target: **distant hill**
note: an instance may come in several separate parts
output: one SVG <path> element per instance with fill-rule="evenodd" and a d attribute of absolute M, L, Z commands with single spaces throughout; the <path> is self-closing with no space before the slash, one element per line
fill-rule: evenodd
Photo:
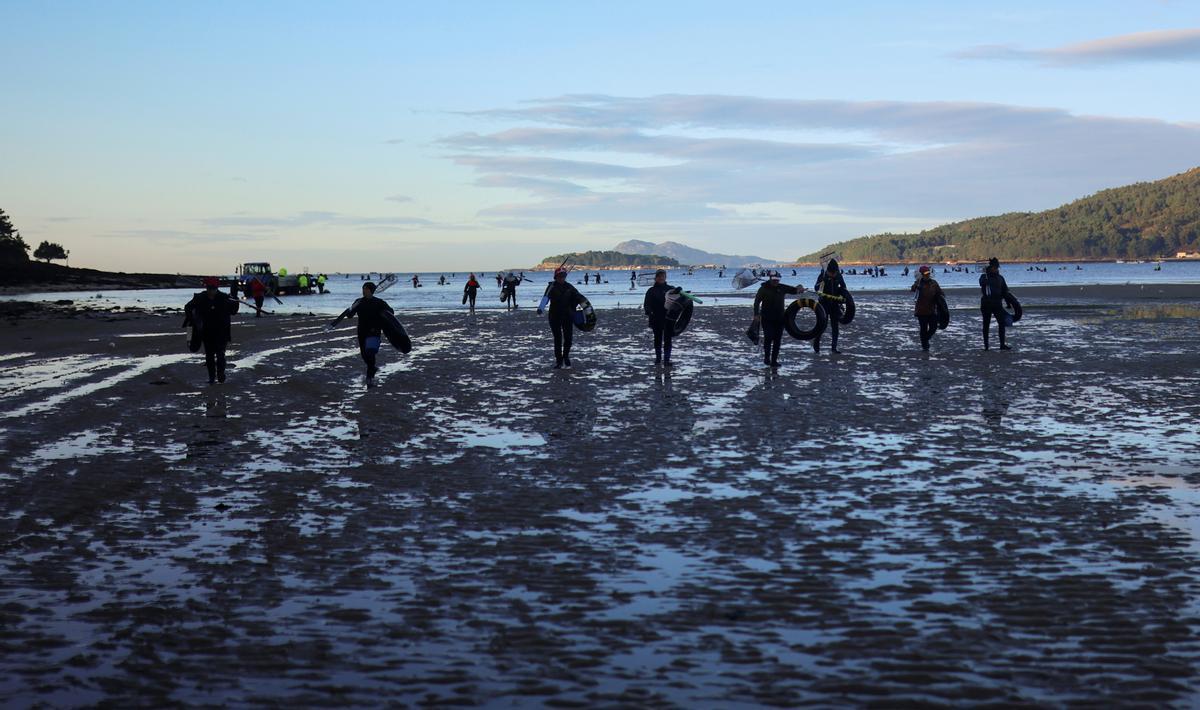
<path fill-rule="evenodd" d="M 675 242 L 669 241 L 656 244 L 640 240 L 628 240 L 614 246 L 615 251 L 630 254 L 656 254 L 670 257 L 682 264 L 691 265 L 711 264 L 732 267 L 776 263 L 777 260 L 751 255 L 729 255 L 708 252 Z"/>
<path fill-rule="evenodd" d="M 879 234 L 836 243 L 799 259 L 814 262 L 822 254 L 836 250 L 845 262 L 975 261 L 995 256 L 1004 260 L 1102 259 L 1151 258 L 1174 255 L 1180 251 L 1195 251 L 1200 245 L 1200 168 L 1160 180 L 1105 190 L 1054 209 L 1034 213 L 1024 212 L 977 218 L 940 226 L 914 234 Z"/>
<path fill-rule="evenodd" d="M 576 252 L 546 257 L 536 268 L 542 269 L 555 268 L 564 262 L 568 262 L 576 267 L 605 268 L 666 266 L 677 267 L 681 264 L 673 258 L 652 254 L 631 254 L 614 251 L 596 251 Z"/>

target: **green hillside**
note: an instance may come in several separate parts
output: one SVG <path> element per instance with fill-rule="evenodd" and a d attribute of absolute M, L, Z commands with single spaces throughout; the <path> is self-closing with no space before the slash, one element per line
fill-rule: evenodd
<path fill-rule="evenodd" d="M 551 256 L 544 259 L 541 267 L 554 267 L 564 262 L 580 267 L 599 268 L 631 266 L 678 266 L 679 262 L 673 258 L 655 255 L 628 254 L 615 251 L 585 251 Z"/>
<path fill-rule="evenodd" d="M 895 262 L 964 260 L 981 260 L 994 256 L 1006 260 L 1103 259 L 1149 258 L 1174 255 L 1179 251 L 1194 251 L 1200 248 L 1200 167 L 1165 179 L 1106 190 L 1054 209 L 1033 213 L 1012 213 L 947 224 L 915 234 L 880 234 L 832 244 L 799 260 L 816 261 L 821 254 L 836 250 L 846 262 Z"/>

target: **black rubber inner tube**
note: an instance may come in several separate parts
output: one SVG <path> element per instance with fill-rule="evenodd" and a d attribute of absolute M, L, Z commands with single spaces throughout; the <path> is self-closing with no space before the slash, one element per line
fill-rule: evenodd
<path fill-rule="evenodd" d="M 853 320 L 855 316 L 856 310 L 855 302 L 853 296 L 847 291 L 843 291 L 842 295 L 845 300 L 841 303 L 842 313 L 840 320 L 840 324 L 845 325 L 850 324 Z"/>
<path fill-rule="evenodd" d="M 595 329 L 596 323 L 596 317 L 593 309 L 590 303 L 586 299 L 578 305 L 576 311 L 573 315 L 572 321 L 575 327 L 582 332 L 589 332 Z"/>
<path fill-rule="evenodd" d="M 1015 323 L 1021 320 L 1023 314 L 1023 310 L 1019 301 L 1012 293 L 1006 293 L 1004 297 L 1005 303 L 1012 312 L 1012 322 Z"/>
<path fill-rule="evenodd" d="M 935 312 L 937 319 L 937 329 L 942 330 L 947 328 L 950 322 L 950 312 L 947 304 L 944 295 L 940 294 L 935 298 Z"/>
<path fill-rule="evenodd" d="M 682 306 L 681 311 L 678 316 L 673 322 L 673 335 L 678 336 L 685 331 L 692 317 L 694 306 L 693 302 L 689 300 L 685 300 Z"/>
<path fill-rule="evenodd" d="M 803 298 L 793 301 L 788 307 L 785 312 L 784 324 L 787 331 L 792 337 L 802 340 L 811 340 L 820 336 L 828 326 L 828 316 L 823 306 L 814 299 Z M 796 320 L 801 308 L 811 309 L 816 317 L 815 325 L 806 330 L 802 329 L 797 325 Z"/>

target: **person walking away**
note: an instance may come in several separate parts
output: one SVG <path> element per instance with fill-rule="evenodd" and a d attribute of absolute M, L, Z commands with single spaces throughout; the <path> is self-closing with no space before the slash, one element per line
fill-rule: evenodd
<path fill-rule="evenodd" d="M 497 283 L 498 288 L 502 286 L 502 280 L 503 278 L 500 272 L 497 272 L 495 279 Z"/>
<path fill-rule="evenodd" d="M 914 315 L 918 319 L 922 349 L 926 352 L 930 350 L 930 341 L 936 333 L 938 328 L 938 322 L 936 304 L 938 297 L 943 295 L 942 289 L 936 280 L 932 279 L 930 267 L 926 265 L 919 268 L 917 277 L 912 285 L 911 290 L 917 293 L 914 311 Z"/>
<path fill-rule="evenodd" d="M 205 291 L 196 293 L 185 309 L 185 323 L 200 328 L 209 383 L 226 382 L 226 348 L 231 339 L 231 316 L 239 311 L 240 303 L 237 298 L 237 283 L 231 285 L 229 295 L 219 291 L 219 279 L 210 276 L 203 280 Z"/>
<path fill-rule="evenodd" d="M 992 257 L 989 262 L 984 274 L 980 276 L 979 282 L 981 290 L 981 302 L 983 345 L 984 350 L 989 350 L 989 338 L 990 322 L 993 316 L 996 318 L 1001 350 L 1008 350 L 1012 349 L 1006 344 L 1006 333 L 1004 303 L 1004 297 L 1008 292 L 1006 281 L 1003 276 L 999 273 L 1000 265 L 997 257 Z"/>
<path fill-rule="evenodd" d="M 555 369 L 571 368 L 570 351 L 572 346 L 574 325 L 573 318 L 577 305 L 583 301 L 583 297 L 573 285 L 567 282 L 567 271 L 561 267 L 555 270 L 553 282 L 547 287 L 543 301 L 548 305 L 549 321 L 554 340 Z M 543 310 L 539 305 L 538 314 L 542 316 Z"/>
<path fill-rule="evenodd" d="M 831 351 L 839 354 L 838 345 L 840 320 L 842 315 L 841 300 L 847 290 L 838 262 L 831 258 L 827 265 L 826 269 L 822 270 L 815 284 L 814 289 L 818 294 L 820 301 L 828 316 L 828 321 L 831 334 Z M 821 336 L 819 334 L 813 341 L 813 350 L 819 354 Z"/>
<path fill-rule="evenodd" d="M 803 292 L 805 288 L 781 284 L 779 271 L 771 271 L 768 280 L 761 285 L 756 294 L 754 302 L 754 322 L 751 327 L 756 330 L 760 322 L 763 333 L 764 364 L 773 367 L 780 367 L 779 354 L 784 329 L 785 307 L 785 295 Z"/>
<path fill-rule="evenodd" d="M 414 289 L 420 286 L 419 276 L 416 274 L 414 274 L 411 279 L 412 284 Z"/>
<path fill-rule="evenodd" d="M 673 324 L 667 321 L 666 300 L 667 292 L 672 288 L 667 282 L 667 274 L 665 270 L 657 270 L 654 277 L 654 283 L 646 292 L 643 305 L 643 309 L 649 321 L 648 326 L 653 332 L 653 340 L 656 365 L 661 364 L 668 368 L 672 366 L 671 361 L 673 332 L 674 328 Z"/>
<path fill-rule="evenodd" d="M 317 276 L 316 282 L 320 296 L 325 293 L 325 286 L 327 281 L 327 277 L 323 272 Z"/>
<path fill-rule="evenodd" d="M 249 285 L 250 294 L 256 307 L 256 313 L 255 317 L 261 317 L 262 313 L 262 308 L 265 300 L 266 290 L 266 286 L 260 278 L 251 278 Z"/>
<path fill-rule="evenodd" d="M 464 302 L 469 303 L 469 309 L 472 314 L 475 309 L 475 305 L 478 291 L 481 287 L 474 273 L 471 273 L 464 288 Z"/>
<path fill-rule="evenodd" d="M 375 283 L 368 281 L 362 285 L 362 297 L 358 299 L 339 317 L 338 321 L 346 317 L 357 317 L 357 338 L 362 358 L 367 367 L 367 379 L 372 380 L 378 370 L 376 357 L 381 346 L 383 313 L 394 313 L 392 307 L 385 301 L 374 296 L 377 287 Z"/>
<path fill-rule="evenodd" d="M 584 279 L 584 284 L 587 285 L 589 284 L 590 274 L 590 272 L 585 272 Z"/>
<path fill-rule="evenodd" d="M 636 286 L 636 270 L 631 270 L 630 281 L 630 290 L 634 290 Z"/>

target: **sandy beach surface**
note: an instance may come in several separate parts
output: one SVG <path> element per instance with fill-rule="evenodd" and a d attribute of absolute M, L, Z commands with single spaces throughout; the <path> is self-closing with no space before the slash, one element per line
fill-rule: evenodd
<path fill-rule="evenodd" d="M 186 351 L 179 312 L 77 311 L 68 306 L 5 304 L 0 313 L 0 693 L 4 706 L 211 704 L 316 705 L 443 704 L 723 707 L 772 705 L 1025 704 L 1196 706 L 1200 693 L 1200 301 L 1194 287 L 1023 293 L 1027 311 L 1005 353 L 981 351 L 976 297 L 954 293 L 952 324 L 923 356 L 907 296 L 861 296 L 856 321 L 843 328 L 840 357 L 785 337 L 782 369 L 773 374 L 743 336 L 750 306 L 703 306 L 677 345 L 674 372 L 654 368 L 644 320 L 633 310 L 602 311 L 596 332 L 577 335 L 573 371 L 552 372 L 549 328 L 531 312 L 403 314 L 416 347 L 407 357 L 385 347 L 377 385 L 366 389 L 351 326 L 329 334 L 324 316 L 237 318 L 228 384 L 209 387 L 200 356 Z"/>

